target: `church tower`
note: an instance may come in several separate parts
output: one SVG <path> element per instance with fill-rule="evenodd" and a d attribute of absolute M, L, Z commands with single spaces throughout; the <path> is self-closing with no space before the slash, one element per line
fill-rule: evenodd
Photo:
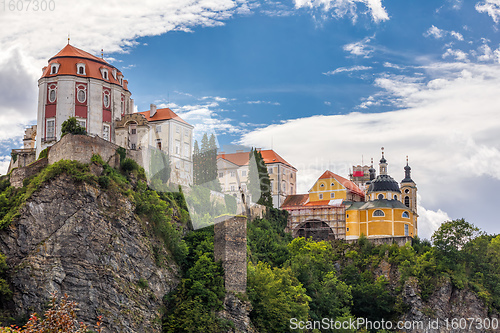
<path fill-rule="evenodd" d="M 408 163 L 408 156 L 407 158 L 407 162 L 404 168 L 405 172 L 405 178 L 401 182 L 402 201 L 404 205 L 410 208 L 413 213 L 414 218 L 415 234 L 417 234 L 417 216 L 418 218 L 417 211 L 417 188 L 415 182 L 411 178 L 411 168 Z"/>
<path fill-rule="evenodd" d="M 384 156 L 384 147 L 381 148 L 382 152 L 382 157 L 379 164 L 379 174 L 382 175 L 387 175 L 387 161 Z"/>

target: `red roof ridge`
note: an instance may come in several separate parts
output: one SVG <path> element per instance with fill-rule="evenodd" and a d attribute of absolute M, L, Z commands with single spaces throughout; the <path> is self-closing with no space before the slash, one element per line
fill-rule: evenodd
<path fill-rule="evenodd" d="M 85 58 L 96 61 L 102 62 L 110 66 L 103 58 L 100 58 L 89 53 L 85 51 L 75 47 L 70 44 L 67 44 L 63 49 L 56 54 L 56 55 L 49 59 L 49 61 L 55 58 L 62 57 L 80 57 Z"/>
<path fill-rule="evenodd" d="M 151 117 L 150 114 L 150 110 L 139 112 L 137 112 L 143 115 L 144 115 L 149 122 L 156 121 L 164 120 L 168 120 L 172 119 L 177 120 L 190 126 L 192 126 L 180 117 L 173 111 L 169 108 L 163 108 L 161 109 L 157 109 L 155 114 Z"/>
<path fill-rule="evenodd" d="M 347 189 L 363 197 L 364 197 L 364 192 L 353 182 L 347 179 L 328 170 L 326 170 L 318 179 L 334 178 L 340 183 Z"/>

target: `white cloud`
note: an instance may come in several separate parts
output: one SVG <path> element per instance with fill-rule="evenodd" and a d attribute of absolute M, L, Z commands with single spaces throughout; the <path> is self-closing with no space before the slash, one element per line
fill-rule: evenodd
<path fill-rule="evenodd" d="M 351 67 L 340 67 L 332 71 L 329 71 L 322 74 L 327 75 L 334 75 L 339 73 L 346 72 L 360 71 L 372 69 L 372 67 L 368 66 L 353 66 Z"/>
<path fill-rule="evenodd" d="M 393 112 L 371 113 L 352 113 L 344 115 L 316 116 L 292 120 L 258 129 L 242 136 L 241 145 L 266 147 L 272 136 L 275 150 L 299 170 L 297 187 L 298 193 L 305 193 L 326 168 L 347 177 L 351 165 L 360 163 L 363 154 L 365 162 L 372 156 L 377 160 L 382 146 L 386 147 L 386 154 L 390 167 L 389 172 L 398 181 L 403 178 L 404 156 L 409 155 L 413 178 L 416 182 L 422 197 L 420 210 L 423 214 L 419 229 L 429 235 L 443 219 L 464 217 L 438 210 L 441 204 L 452 202 L 458 204 L 475 198 L 467 198 L 462 184 L 468 181 L 467 193 L 481 193 L 481 188 L 474 188 L 474 179 L 489 179 L 500 186 L 500 145 L 498 139 L 500 120 L 498 116 L 498 97 L 500 93 L 500 66 L 491 64 L 453 63 L 436 63 L 420 68 L 425 72 L 423 78 L 397 75 L 385 75 L 375 81 L 384 94 L 367 101 L 376 103 L 384 99 L 393 102 L 400 107 Z"/>
<path fill-rule="evenodd" d="M 421 195 L 417 195 L 417 210 L 419 215 L 418 222 L 418 234 L 421 239 L 426 239 L 430 240 L 432 235 L 440 226 L 444 222 L 452 220 L 447 213 L 439 209 L 435 211 L 427 209 L 420 204 L 421 199 Z"/>
<path fill-rule="evenodd" d="M 262 104 L 275 105 L 277 106 L 282 105 L 278 102 L 266 101 L 260 100 L 257 100 L 253 101 L 248 101 L 244 103 L 251 104 Z"/>
<path fill-rule="evenodd" d="M 478 2 L 475 7 L 476 10 L 481 13 L 486 13 L 492 18 L 495 23 L 498 23 L 500 18 L 500 0 L 486 0 L 484 1 Z"/>
<path fill-rule="evenodd" d="M 365 58 L 370 58 L 372 53 L 373 53 L 374 49 L 371 45 L 367 44 L 375 37 L 373 36 L 371 37 L 367 37 L 360 41 L 344 45 L 343 47 L 344 51 L 346 51 L 350 53 L 355 56 L 362 56 Z"/>
<path fill-rule="evenodd" d="M 445 37 L 446 36 L 451 36 L 460 41 L 463 41 L 464 39 L 462 34 L 458 32 L 454 31 L 448 31 L 441 29 L 437 28 L 436 26 L 432 25 L 423 35 L 426 37 L 432 37 L 436 39 L 440 39 Z"/>
<path fill-rule="evenodd" d="M 366 11 L 371 15 L 373 22 L 379 23 L 383 21 L 389 20 L 389 16 L 382 4 L 382 0 L 294 0 L 296 9 L 305 7 L 310 8 L 321 8 L 326 12 L 331 13 L 332 17 L 341 18 L 346 16 L 351 18 L 353 22 L 356 22 L 358 15 L 358 10 L 357 5 L 362 4 L 366 6 L 368 10 Z"/>
<path fill-rule="evenodd" d="M 447 57 L 451 57 L 458 61 L 468 61 L 468 54 L 461 50 L 457 50 L 449 48 L 448 48 L 444 54 L 442 56 L 443 59 L 446 59 Z"/>

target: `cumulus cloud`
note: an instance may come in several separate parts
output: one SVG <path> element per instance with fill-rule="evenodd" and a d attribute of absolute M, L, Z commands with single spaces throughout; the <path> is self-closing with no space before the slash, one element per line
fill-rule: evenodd
<path fill-rule="evenodd" d="M 500 0 L 484 0 L 486 1 L 481 1 L 476 4 L 475 8 L 478 12 L 482 13 L 486 13 L 492 18 L 495 23 L 498 23 L 500 18 Z"/>
<path fill-rule="evenodd" d="M 468 54 L 465 52 L 461 50 L 459 50 L 448 48 L 444 54 L 442 56 L 443 59 L 445 59 L 449 57 L 451 57 L 458 61 L 468 61 Z"/>
<path fill-rule="evenodd" d="M 252 101 L 247 101 L 244 103 L 249 104 L 263 104 L 274 105 L 278 106 L 281 104 L 278 102 L 267 101 L 261 100 L 254 100 Z"/>
<path fill-rule="evenodd" d="M 329 71 L 322 74 L 327 75 L 334 75 L 339 73 L 346 72 L 360 71 L 372 69 L 372 67 L 370 66 L 353 66 L 351 67 L 340 67 L 332 71 Z"/>
<path fill-rule="evenodd" d="M 358 4 L 362 4 L 367 8 L 367 12 L 371 15 L 372 20 L 377 23 L 384 21 L 389 20 L 389 16 L 382 4 L 382 0 L 294 0 L 296 9 L 305 7 L 310 8 L 322 8 L 324 12 L 331 13 L 332 16 L 338 18 L 347 17 L 351 18 L 353 22 L 356 22 L 358 15 Z"/>
<path fill-rule="evenodd" d="M 441 29 L 437 28 L 436 26 L 432 25 L 424 34 L 425 37 L 432 37 L 436 39 L 440 39 L 445 37 L 446 36 L 451 36 L 456 39 L 460 41 L 464 41 L 463 35 L 458 32 L 454 31 L 448 31 Z"/>
<path fill-rule="evenodd" d="M 316 116 L 292 120 L 258 129 L 242 136 L 241 144 L 266 147 L 271 136 L 276 151 L 299 170 L 297 191 L 304 193 L 324 170 L 329 169 L 347 177 L 351 165 L 360 163 L 362 155 L 367 159 L 373 156 L 377 162 L 380 153 L 380 147 L 384 146 L 390 167 L 389 172 L 398 181 L 403 178 L 404 156 L 409 155 L 412 168 L 412 177 L 416 182 L 422 197 L 420 211 L 423 215 L 420 229 L 430 235 L 442 219 L 459 218 L 463 216 L 450 216 L 436 208 L 436 203 L 446 200 L 460 202 L 463 182 L 471 177 L 488 178 L 500 185 L 500 148 L 497 134 L 500 130 L 500 119 L 497 114 L 500 91 L 500 66 L 468 63 L 436 63 L 421 68 L 424 72 L 425 80 L 420 77 L 388 75 L 380 77 L 376 84 L 386 95 L 379 97 L 394 101 L 400 107 L 393 112 L 373 113 L 352 113 L 344 115 Z M 480 192 L 480 188 L 471 187 L 468 193 Z M 377 102 L 379 98 L 372 98 L 373 103 Z"/>
<path fill-rule="evenodd" d="M 362 56 L 365 58 L 369 58 L 371 57 L 374 50 L 373 46 L 369 45 L 369 42 L 375 37 L 373 36 L 369 37 L 367 37 L 360 41 L 352 43 L 347 44 L 343 46 L 344 51 L 346 51 L 350 53 L 355 56 Z"/>

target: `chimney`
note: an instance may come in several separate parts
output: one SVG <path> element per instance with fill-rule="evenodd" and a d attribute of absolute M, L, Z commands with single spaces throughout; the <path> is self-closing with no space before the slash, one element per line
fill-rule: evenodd
<path fill-rule="evenodd" d="M 150 104 L 150 117 L 152 117 L 156 114 L 157 108 L 158 107 L 154 104 Z"/>

